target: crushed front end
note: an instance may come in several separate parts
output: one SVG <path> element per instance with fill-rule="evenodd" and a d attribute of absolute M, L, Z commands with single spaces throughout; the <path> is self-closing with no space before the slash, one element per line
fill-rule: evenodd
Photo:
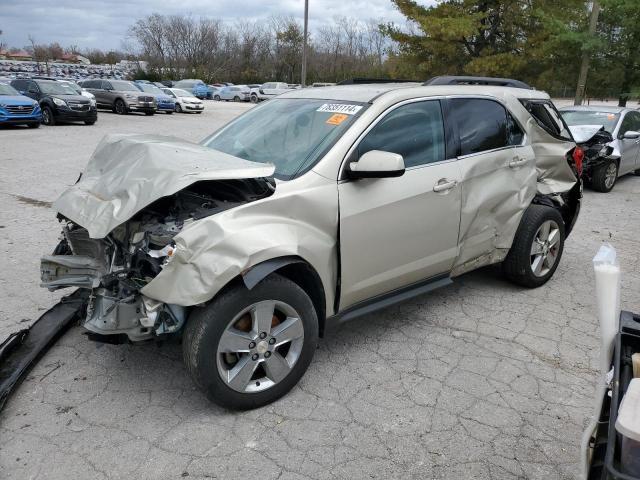
<path fill-rule="evenodd" d="M 176 248 L 172 238 L 190 224 L 238 205 L 270 195 L 274 185 L 264 178 L 237 180 L 199 182 L 173 195 L 161 198 L 142 210 L 130 220 L 118 226 L 103 238 L 90 238 L 88 230 L 59 215 L 62 226 L 60 242 L 52 254 L 41 258 L 41 285 L 51 290 L 68 287 L 84 288 L 90 290 L 89 301 L 84 326 L 96 336 L 112 336 L 108 341 L 143 341 L 179 331 L 184 324 L 187 313 L 187 307 L 163 303 L 143 295 L 141 291 L 171 260 Z"/>
<path fill-rule="evenodd" d="M 176 250 L 175 236 L 193 224 L 203 222 L 220 212 L 270 196 L 274 191 L 273 166 L 249 162 L 200 145 L 168 137 L 149 135 L 119 134 L 107 136 L 100 142 L 78 182 L 65 191 L 54 204 L 62 229 L 59 243 L 53 252 L 41 258 L 41 285 L 51 290 L 72 287 L 88 290 L 89 299 L 84 325 L 93 336 L 115 344 L 124 341 L 140 342 L 179 331 L 185 322 L 189 307 L 162 302 L 162 293 L 154 299 L 141 292 L 170 262 Z"/>

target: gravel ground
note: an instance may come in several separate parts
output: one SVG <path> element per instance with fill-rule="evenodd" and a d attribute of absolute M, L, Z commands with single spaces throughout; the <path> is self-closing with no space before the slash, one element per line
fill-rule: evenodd
<path fill-rule="evenodd" d="M 113 346 L 87 342 L 79 327 L 71 329 L 37 364 L 0 414 L 0 479 L 93 479 L 254 478 L 269 479 L 388 478 L 576 479 L 579 438 L 591 408 L 599 341 L 595 309 L 591 258 L 603 241 L 615 245 L 624 265 L 622 308 L 640 311 L 640 209 L 633 206 L 640 196 L 640 177 L 623 177 L 610 195 L 586 191 L 583 210 L 554 279 L 537 290 L 522 290 L 503 281 L 495 268 L 487 268 L 458 278 L 454 285 L 347 324 L 324 339 L 306 376 L 289 395 L 272 405 L 252 412 L 232 413 L 213 406 L 194 388 L 183 367 L 179 345 Z M 60 126 L 30 130 L 15 128 L 0 131 L 0 247 L 4 259 L 0 282 L 0 338 L 29 324 L 60 297 L 38 287 L 38 256 L 51 250 L 60 229 L 48 204 L 76 179 L 98 141 L 108 132 L 160 133 L 198 140 L 251 106 L 208 102 L 203 115 L 118 116 L 102 111 L 96 126 Z"/>

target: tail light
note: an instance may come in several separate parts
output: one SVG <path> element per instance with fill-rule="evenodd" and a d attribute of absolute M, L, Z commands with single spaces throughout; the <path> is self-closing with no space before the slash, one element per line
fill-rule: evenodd
<path fill-rule="evenodd" d="M 579 178 L 582 176 L 583 168 L 584 150 L 580 146 L 576 146 L 573 151 L 572 156 L 577 173 Z"/>

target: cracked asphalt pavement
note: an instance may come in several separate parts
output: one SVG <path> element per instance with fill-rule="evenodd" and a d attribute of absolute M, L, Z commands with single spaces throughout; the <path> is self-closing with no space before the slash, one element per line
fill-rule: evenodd
<path fill-rule="evenodd" d="M 622 308 L 640 312 L 640 177 L 626 176 L 606 195 L 586 190 L 583 209 L 553 280 L 535 291 L 518 288 L 504 281 L 496 268 L 486 268 L 458 278 L 453 285 L 347 324 L 323 338 L 310 369 L 291 393 L 270 406 L 244 413 L 228 412 L 209 403 L 194 386 L 182 365 L 180 345 L 112 346 L 88 342 L 79 326 L 71 329 L 40 360 L 0 413 L 0 479 L 148 479 L 211 478 L 307 479 L 573 479 L 578 477 L 578 448 L 583 427 L 591 414 L 599 346 L 591 258 L 604 241 L 616 246 L 623 270 Z M 30 324 L 62 295 L 39 289 L 39 256 L 52 250 L 60 230 L 49 203 L 76 179 L 98 141 L 108 132 L 154 132 L 198 141 L 250 105 L 207 102 L 204 115 L 119 116 L 101 111 L 96 126 L 68 125 L 29 130 L 18 128 L 0 130 L 0 250 L 3 260 L 0 275 L 0 339 Z"/>

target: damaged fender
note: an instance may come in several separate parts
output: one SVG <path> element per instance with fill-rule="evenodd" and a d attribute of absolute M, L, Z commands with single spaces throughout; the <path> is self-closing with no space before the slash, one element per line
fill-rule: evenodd
<path fill-rule="evenodd" d="M 333 312 L 334 290 L 337 278 L 337 256 L 338 200 L 336 183 L 312 172 L 293 181 L 279 183 L 274 194 L 266 199 L 243 205 L 189 225 L 173 238 L 177 248 L 171 259 L 159 274 L 140 291 L 143 295 L 162 302 L 184 306 L 199 305 L 210 300 L 227 284 L 235 278 L 246 273 L 250 268 L 268 260 L 292 256 L 302 258 L 316 271 L 324 287 L 327 313 Z"/>

